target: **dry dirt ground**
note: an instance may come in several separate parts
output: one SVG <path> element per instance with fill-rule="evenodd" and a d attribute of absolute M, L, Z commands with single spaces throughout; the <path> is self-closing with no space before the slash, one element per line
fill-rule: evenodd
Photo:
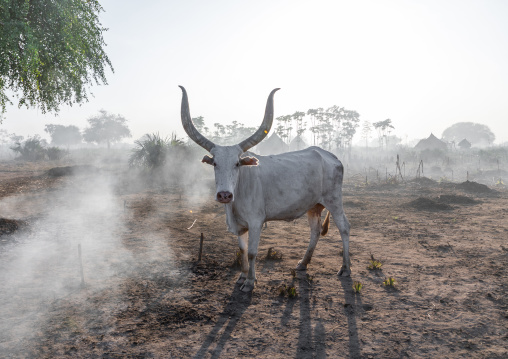
<path fill-rule="evenodd" d="M 252 294 L 241 293 L 235 283 L 240 271 L 236 264 L 237 239 L 227 232 L 223 208 L 212 200 L 211 190 L 197 198 L 175 187 L 133 186 L 125 173 L 109 173 L 120 180 L 115 183 L 116 212 L 122 224 L 115 232 L 122 249 L 129 253 L 128 265 L 112 262 L 113 275 L 90 277 L 92 271 L 84 257 L 85 287 L 79 288 L 79 272 L 75 273 L 76 285 L 64 295 L 40 303 L 28 301 L 26 310 L 34 319 L 28 334 L 14 334 L 17 322 L 0 332 L 0 357 L 71 358 L 464 358 L 508 358 L 508 191 L 503 188 L 494 191 L 469 182 L 462 185 L 441 184 L 425 179 L 400 184 L 359 186 L 349 183 L 344 186 L 345 210 L 351 224 L 352 277 L 338 278 L 342 246 L 337 229 L 332 221 L 329 233 L 321 238 L 307 272 L 292 272 L 308 245 L 309 230 L 305 216 L 293 222 L 270 222 L 262 234 L 257 262 L 258 282 Z M 0 216 L 22 221 L 25 231 L 37 232 L 30 224 L 45 210 L 45 199 L 76 178 L 72 176 L 52 177 L 45 175 L 52 164 L 32 168 L 3 163 L 0 169 L 0 195 L 3 201 L 29 194 L 34 202 L 22 201 L 18 209 L 25 216 L 10 218 L 4 211 Z M 15 234 L 3 233 L 1 250 L 6 254 L 18 245 Z M 372 255 L 383 264 L 380 270 L 367 270 Z M 197 263 L 200 233 L 204 233 L 203 259 Z M 291 297 L 279 289 L 294 286 L 296 295 Z M 386 276 L 396 279 L 395 288 L 383 284 Z M 353 282 L 361 282 L 363 286 L 359 294 L 353 291 Z M 3 313 L 11 319 L 22 318 L 16 313 Z M 267 258 L 270 247 L 275 254 Z"/>

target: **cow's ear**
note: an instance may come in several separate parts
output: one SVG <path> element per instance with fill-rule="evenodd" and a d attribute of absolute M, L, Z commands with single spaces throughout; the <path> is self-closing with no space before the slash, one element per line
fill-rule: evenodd
<path fill-rule="evenodd" d="M 214 161 L 213 158 L 207 155 L 205 155 L 202 160 L 203 163 L 206 163 L 210 165 L 213 165 Z"/>
<path fill-rule="evenodd" d="M 244 165 L 251 166 L 257 166 L 258 164 L 258 159 L 254 157 L 243 157 L 242 159 L 241 157 L 239 162 L 241 166 L 246 166 Z"/>

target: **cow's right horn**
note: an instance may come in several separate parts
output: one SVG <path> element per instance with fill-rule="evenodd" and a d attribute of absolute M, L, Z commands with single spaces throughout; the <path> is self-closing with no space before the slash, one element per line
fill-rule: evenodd
<path fill-rule="evenodd" d="M 187 93 L 183 86 L 179 86 L 182 91 L 181 118 L 184 129 L 190 138 L 199 145 L 205 149 L 210 152 L 211 149 L 215 146 L 214 143 L 209 140 L 201 134 L 198 131 L 193 124 L 190 113 Z"/>
<path fill-rule="evenodd" d="M 244 152 L 256 145 L 264 139 L 267 135 L 271 128 L 273 121 L 274 114 L 273 97 L 275 93 L 280 88 L 275 88 L 277 89 L 272 90 L 268 97 L 263 121 L 261 125 L 255 133 L 251 136 L 245 140 L 240 143 L 239 146 Z"/>

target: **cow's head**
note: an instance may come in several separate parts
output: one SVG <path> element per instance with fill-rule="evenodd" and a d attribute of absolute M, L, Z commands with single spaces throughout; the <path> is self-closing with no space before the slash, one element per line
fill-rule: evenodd
<path fill-rule="evenodd" d="M 214 166 L 216 189 L 216 200 L 221 203 L 228 203 L 234 201 L 234 195 L 236 186 L 238 182 L 240 166 L 254 166 L 258 164 L 257 158 L 247 156 L 241 157 L 246 151 L 260 142 L 266 137 L 271 128 L 273 120 L 273 97 L 278 88 L 273 90 L 270 94 L 267 101 L 264 118 L 262 123 L 258 130 L 251 136 L 237 145 L 229 146 L 223 146 L 217 145 L 212 142 L 199 133 L 193 124 L 191 119 L 187 94 L 184 88 L 180 86 L 183 93 L 181 111 L 181 117 L 183 126 L 186 132 L 192 140 L 210 152 L 212 157 L 206 155 L 201 161 Z"/>

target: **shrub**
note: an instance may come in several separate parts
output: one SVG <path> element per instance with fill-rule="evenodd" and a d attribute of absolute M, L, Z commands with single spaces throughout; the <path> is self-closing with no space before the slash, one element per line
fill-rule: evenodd
<path fill-rule="evenodd" d="M 166 162 L 167 152 L 171 142 L 169 138 L 163 138 L 157 133 L 152 134 L 148 134 L 144 136 L 146 138 L 135 141 L 137 148 L 133 150 L 133 152 L 129 160 L 129 167 L 143 167 L 152 170 L 156 168 L 159 168 Z"/>
<path fill-rule="evenodd" d="M 18 143 L 10 149 L 19 154 L 21 159 L 29 161 L 37 161 L 45 159 L 46 155 L 46 150 L 44 147 L 44 141 L 37 137 L 32 137 L 34 138 L 29 138 L 22 143 Z"/>
<path fill-rule="evenodd" d="M 49 160 L 59 160 L 63 158 L 67 153 L 68 152 L 57 147 L 50 147 L 46 149 L 46 153 Z"/>

